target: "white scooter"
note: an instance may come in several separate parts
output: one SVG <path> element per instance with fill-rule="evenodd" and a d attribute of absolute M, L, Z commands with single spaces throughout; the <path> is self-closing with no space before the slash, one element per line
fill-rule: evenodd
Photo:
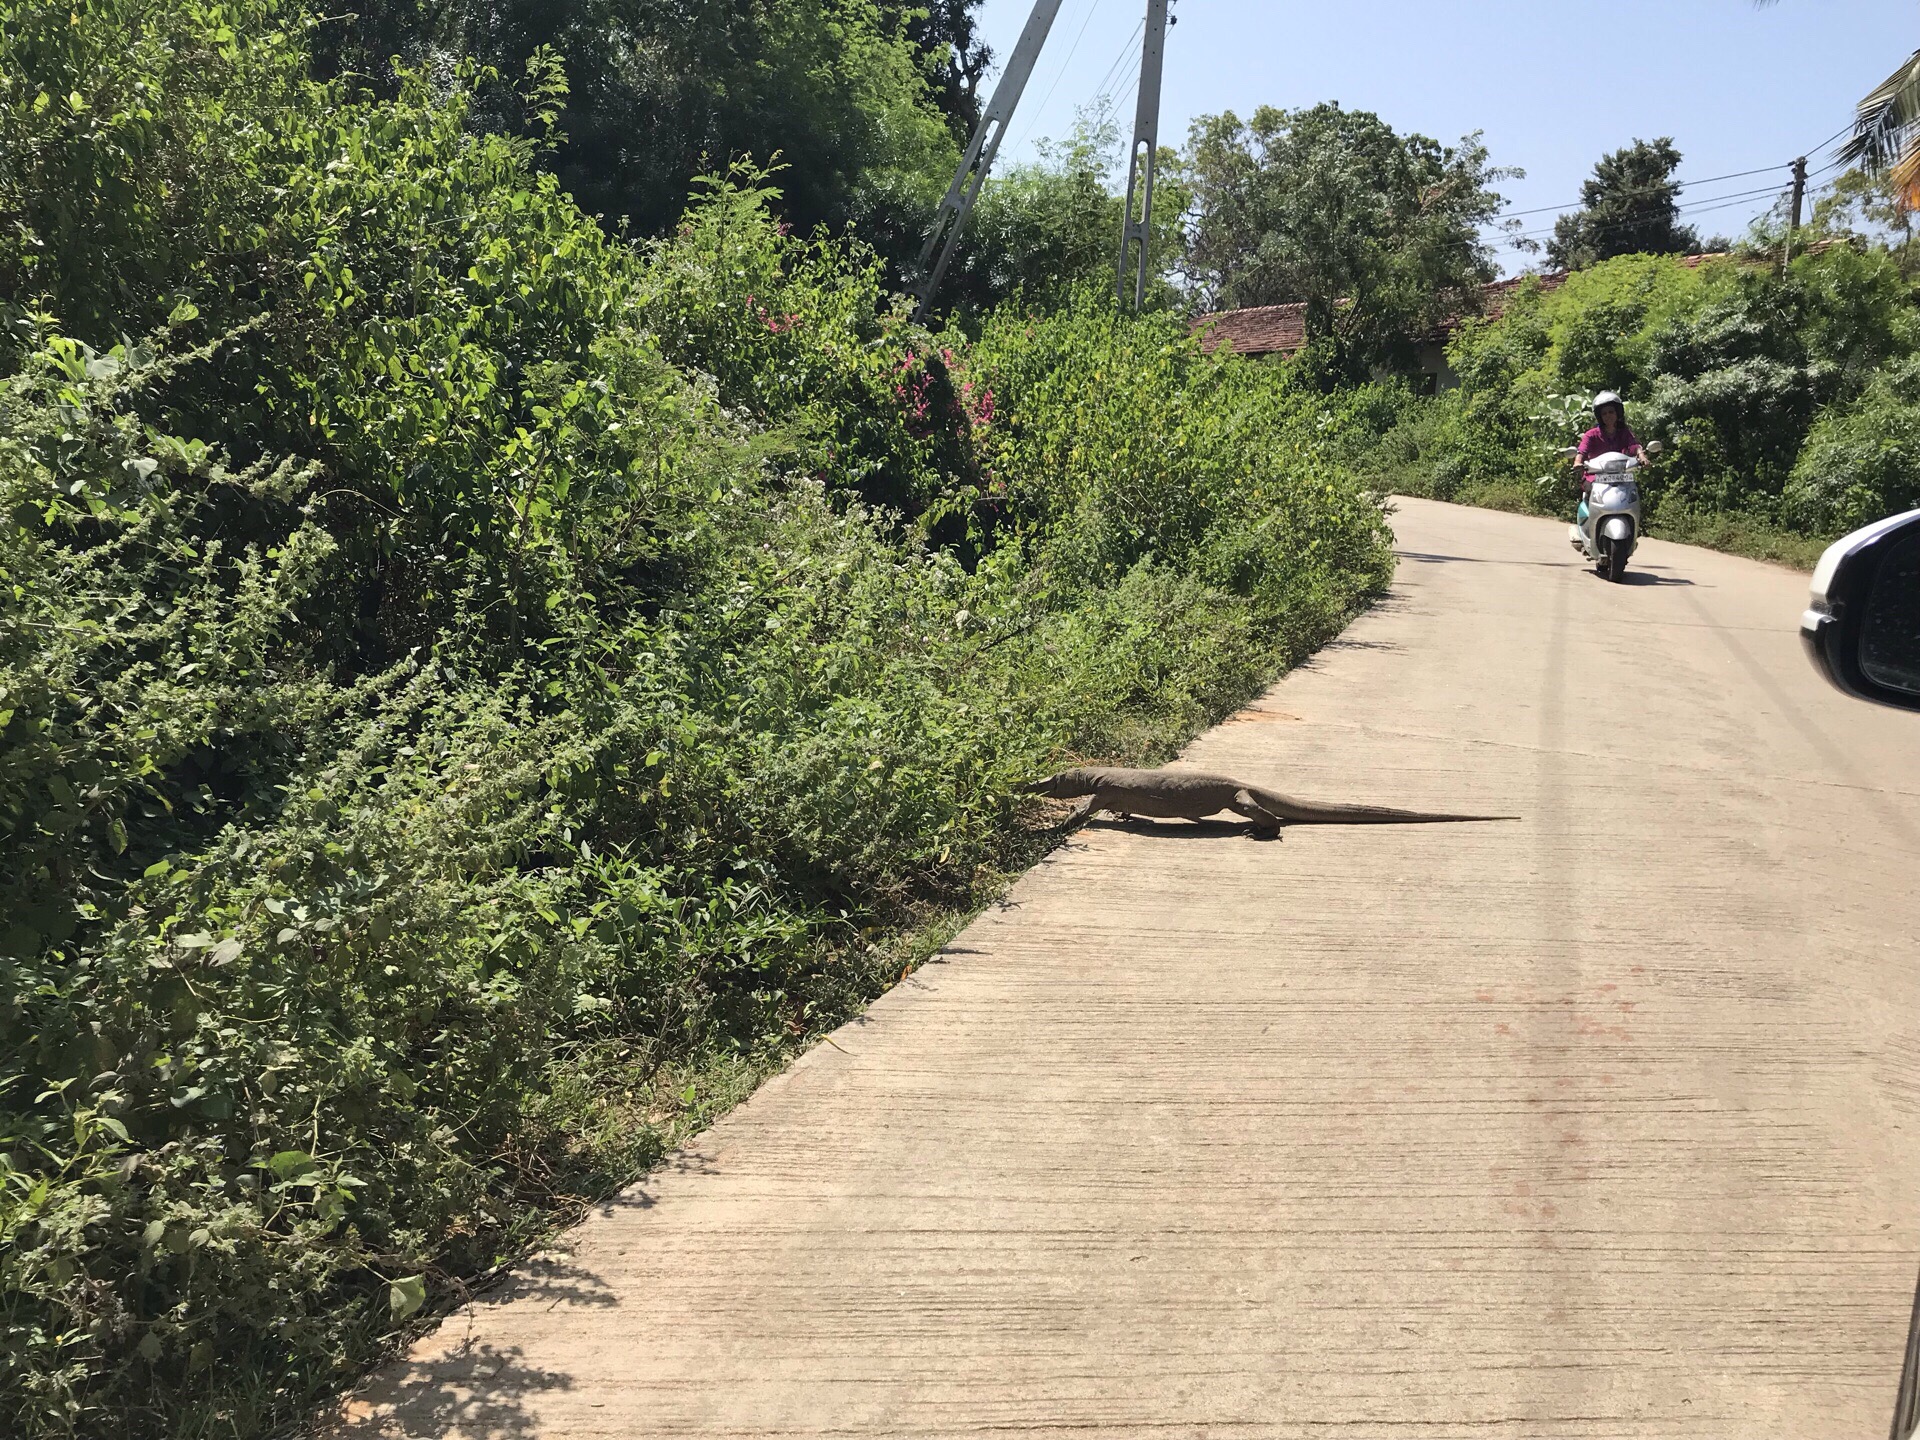
<path fill-rule="evenodd" d="M 1637 473 L 1645 463 L 1641 458 L 1618 452 L 1607 452 L 1587 459 L 1583 484 L 1586 516 L 1569 527 L 1569 541 L 1610 581 L 1620 582 L 1643 529 L 1641 496 Z M 1648 458 L 1660 453 L 1663 446 L 1655 440 L 1643 447 Z M 1577 455 L 1577 449 L 1571 448 L 1560 452 L 1569 457 Z"/>

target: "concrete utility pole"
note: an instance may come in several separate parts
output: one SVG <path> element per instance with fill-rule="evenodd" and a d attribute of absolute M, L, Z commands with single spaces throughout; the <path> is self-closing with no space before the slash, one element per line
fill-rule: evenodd
<path fill-rule="evenodd" d="M 1802 221 L 1802 213 L 1807 181 L 1807 162 L 1804 156 L 1792 161 L 1793 175 L 1793 184 L 1791 208 L 1791 225 L 1786 239 L 1782 270 L 1791 259 L 1793 244 Z"/>
<path fill-rule="evenodd" d="M 922 281 L 915 318 L 923 321 L 1003 137 L 1059 10 L 1062 0 L 1036 0 L 1016 47 L 973 134 L 925 244 L 919 266 Z"/>
<path fill-rule="evenodd" d="M 1920 1293 L 1916 1293 L 1915 1306 L 1911 1315 L 1903 1368 L 1896 1397 L 1896 1408 L 1890 1435 L 1892 1440 L 1909 1440 L 1920 1427 Z"/>
<path fill-rule="evenodd" d="M 1118 297 L 1121 310 L 1127 309 L 1130 269 L 1132 276 L 1132 306 L 1137 310 L 1142 304 L 1149 267 L 1150 227 L 1157 152 L 1157 131 L 1160 106 L 1165 33 L 1169 22 L 1169 0 L 1148 0 L 1143 39 L 1141 72 L 1118 263 Z M 1138 251 L 1130 260 L 1129 250 L 1137 241 Z M 1136 218 L 1136 193 L 1141 201 Z"/>

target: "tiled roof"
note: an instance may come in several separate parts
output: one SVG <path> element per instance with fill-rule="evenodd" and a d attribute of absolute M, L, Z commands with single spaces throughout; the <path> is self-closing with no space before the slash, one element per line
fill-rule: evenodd
<path fill-rule="evenodd" d="M 1305 344 L 1305 303 L 1292 303 L 1215 312 L 1195 321 L 1195 328 L 1202 331 L 1203 348 L 1210 353 L 1224 346 L 1239 355 L 1293 354 Z M 1537 282 L 1542 292 L 1550 292 L 1563 286 L 1569 277 L 1564 271 L 1512 277 L 1483 286 L 1480 318 L 1498 319 L 1514 296 L 1528 282 Z M 1706 261 L 1726 257 L 1716 254 L 1674 256 L 1677 264 L 1694 269 Z"/>
<path fill-rule="evenodd" d="M 1541 293 L 1549 293 L 1563 286 L 1569 277 L 1567 272 L 1556 271 L 1530 275 L 1524 275 L 1490 283 L 1483 288 L 1479 318 L 1496 319 L 1503 315 L 1512 298 L 1529 282 L 1537 282 Z"/>
<path fill-rule="evenodd" d="M 1292 354 L 1305 344 L 1305 302 L 1285 304 L 1223 311 L 1201 317 L 1195 325 L 1203 330 L 1202 345 L 1209 354 L 1224 346 L 1239 355 Z"/>

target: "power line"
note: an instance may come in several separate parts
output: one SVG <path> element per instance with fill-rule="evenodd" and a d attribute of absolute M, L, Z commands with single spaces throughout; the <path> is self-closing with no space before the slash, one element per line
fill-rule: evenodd
<path fill-rule="evenodd" d="M 1673 190 L 1679 191 L 1760 174 L 1766 174 L 1790 168 L 1790 161 L 1778 165 L 1697 180 L 1671 182 Z M 1534 209 L 1503 212 L 1494 219 L 1517 218 L 1535 214 L 1558 212 L 1584 208 L 1584 199 L 1563 204 L 1538 207 Z M 1636 187 L 1616 194 L 1652 193 L 1666 187 L 1669 182 L 1662 181 L 1650 186 Z"/>
<path fill-rule="evenodd" d="M 1790 169 L 1792 162 L 1783 163 L 1714 177 L 1673 182 L 1676 191 Z M 1586 203 L 1584 199 L 1563 204 L 1538 207 L 1532 209 L 1503 212 L 1493 218 L 1497 220 L 1582 209 Z M 1808 155 L 1815 155 L 1855 127 L 1852 121 L 1807 151 Z M 1823 175 L 1848 163 L 1845 159 L 1837 159 L 1811 172 L 1813 176 Z M 1657 185 L 1620 193 L 1630 194 L 1659 189 Z"/>
<path fill-rule="evenodd" d="M 1135 27 L 1108 68 L 1101 81 L 1094 91 L 1096 97 L 1108 94 L 1110 85 L 1116 79 L 1120 69 L 1144 31 L 1144 17 Z"/>
<path fill-rule="evenodd" d="M 1679 204 L 1675 208 L 1682 211 L 1704 207 L 1713 208 L 1720 202 L 1729 202 L 1734 203 L 1780 193 L 1784 186 L 1769 186 L 1738 192 L 1730 192 L 1717 195 L 1703 196 L 1698 200 Z"/>
<path fill-rule="evenodd" d="M 1752 205 L 1756 199 L 1764 197 L 1747 196 L 1739 197 L 1719 203 L 1703 205 L 1689 213 L 1695 214 L 1704 214 L 1726 209 Z M 1778 199 L 1782 197 L 1783 191 L 1770 192 Z"/>
<path fill-rule="evenodd" d="M 1119 115 L 1125 115 L 1127 108 L 1137 97 L 1140 80 L 1139 76 L 1136 72 L 1131 82 L 1121 97 L 1116 100 L 1115 113 Z"/>
<path fill-rule="evenodd" d="M 1783 192 L 1779 187 L 1770 187 L 1728 196 L 1705 197 L 1700 201 L 1675 206 L 1676 213 L 1702 214 L 1753 202 L 1770 195 L 1777 196 Z M 1598 223 L 1588 227 L 1594 232 L 1608 232 L 1621 229 L 1641 228 L 1655 222 L 1643 218 Z M 1509 235 L 1505 239 L 1535 239 L 1551 237 L 1557 232 L 1555 227 Z"/>
<path fill-rule="evenodd" d="M 1067 53 L 1052 83 L 1037 105 L 1032 108 L 1028 125 L 1015 143 L 1016 150 L 1030 136 L 1037 125 L 1047 104 L 1070 68 L 1071 62 L 1094 17 L 1098 12 L 1105 0 L 1092 0 L 1082 25 Z"/>
<path fill-rule="evenodd" d="M 1133 31 L 1107 68 L 1099 84 L 1094 90 L 1092 99 L 1111 98 L 1108 89 L 1144 31 L 1145 21 L 1144 16 L 1136 25 Z M 1040 104 L 1032 107 L 1029 122 L 1014 145 L 1016 150 L 1031 136 L 1041 120 L 1044 107 L 1066 74 L 1068 66 L 1064 64 Z M 1068 62 L 1088 29 L 1094 14 L 1105 0 L 1095 0 L 1067 57 Z M 1135 75 L 1134 83 L 1137 87 L 1138 79 Z"/>
<path fill-rule="evenodd" d="M 1849 122 L 1829 137 L 1810 149 L 1805 153 L 1814 154 L 1822 150 L 1839 138 L 1856 128 L 1854 120 Z"/>

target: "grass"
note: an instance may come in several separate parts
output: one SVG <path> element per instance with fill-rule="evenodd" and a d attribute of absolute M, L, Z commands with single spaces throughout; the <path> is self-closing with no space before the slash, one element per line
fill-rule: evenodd
<path fill-rule="evenodd" d="M 1649 533 L 1656 538 L 1701 547 L 1810 572 L 1832 540 L 1787 531 L 1752 517 L 1726 512 L 1693 512 L 1670 507 L 1660 512 L 1649 525 Z"/>

